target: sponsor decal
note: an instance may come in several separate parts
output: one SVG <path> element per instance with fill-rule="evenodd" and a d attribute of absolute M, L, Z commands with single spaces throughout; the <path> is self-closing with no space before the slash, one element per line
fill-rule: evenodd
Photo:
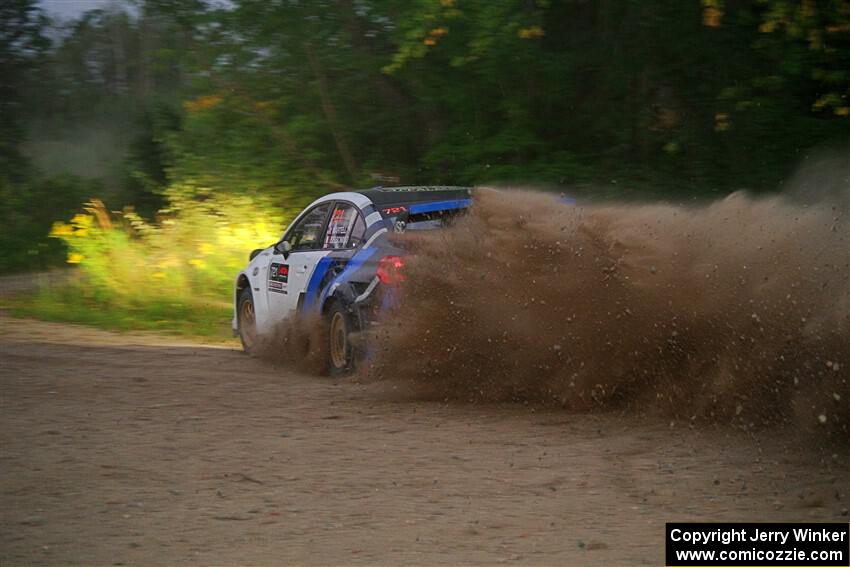
<path fill-rule="evenodd" d="M 388 207 L 381 209 L 385 215 L 395 215 L 407 212 L 407 207 L 403 206 L 394 206 L 392 207 Z"/>
<path fill-rule="evenodd" d="M 288 282 L 289 265 L 285 264 L 277 263 L 272 263 L 270 267 L 269 277 L 270 283 L 270 289 L 271 287 L 271 282 L 278 282 L 284 284 Z"/>
<path fill-rule="evenodd" d="M 348 241 L 349 233 L 357 217 L 357 213 L 353 208 L 338 206 L 334 211 L 328 227 L 324 244 L 324 248 L 331 248 L 335 249 L 344 248 Z"/>
<path fill-rule="evenodd" d="M 348 225 L 343 223 L 345 221 L 334 221 L 338 223 L 330 226 L 328 237 L 325 244 L 325 248 L 339 248 L 344 247 L 348 237 Z"/>
<path fill-rule="evenodd" d="M 277 281 L 269 281 L 269 291 L 285 294 L 287 294 L 287 290 L 284 289 L 284 283 Z"/>

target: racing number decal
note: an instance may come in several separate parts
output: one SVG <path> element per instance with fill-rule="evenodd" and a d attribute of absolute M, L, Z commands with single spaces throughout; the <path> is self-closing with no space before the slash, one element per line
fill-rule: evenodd
<path fill-rule="evenodd" d="M 338 207 L 334 210 L 328 227 L 325 244 L 325 248 L 340 248 L 344 247 L 347 240 L 348 230 L 348 224 L 345 216 L 346 210 Z"/>
<path fill-rule="evenodd" d="M 270 291 L 287 294 L 285 288 L 288 281 L 289 266 L 286 264 L 272 263 L 270 267 L 268 287 Z"/>

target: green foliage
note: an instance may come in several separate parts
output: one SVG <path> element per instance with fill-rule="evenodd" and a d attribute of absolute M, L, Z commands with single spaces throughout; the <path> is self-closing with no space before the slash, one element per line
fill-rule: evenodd
<path fill-rule="evenodd" d="M 205 333 L 216 333 L 208 325 L 214 321 L 219 330 L 225 329 L 232 310 L 233 281 L 236 273 L 246 264 L 250 250 L 276 242 L 284 223 L 283 215 L 269 212 L 275 209 L 268 204 L 245 197 L 213 196 L 203 199 L 198 198 L 200 191 L 185 190 L 173 193 L 171 207 L 162 213 L 156 223 L 149 223 L 129 208 L 118 215 L 109 213 L 101 202 L 95 200 L 86 206 L 85 212 L 74 216 L 68 223 L 57 222 L 50 235 L 64 242 L 68 249 L 68 262 L 77 266 L 82 278 L 61 292 L 49 291 L 30 303 L 30 312 L 56 318 L 58 310 L 55 304 L 71 298 L 73 304 L 84 305 L 98 312 L 119 314 L 120 325 L 148 329 L 150 325 L 184 327 L 196 324 L 205 326 Z M 68 317 L 80 311 L 72 309 Z M 193 199 L 181 196 L 192 193 Z"/>
<path fill-rule="evenodd" d="M 164 204 L 163 194 L 170 185 L 200 184 L 219 194 L 262 195 L 279 204 L 297 205 L 329 190 L 380 183 L 529 181 L 566 185 L 610 183 L 614 172 L 619 183 L 677 198 L 694 193 L 773 189 L 808 148 L 845 144 L 849 136 L 850 3 L 845 0 L 723 0 L 584 2 L 540 0 L 382 0 L 290 2 L 243 0 L 224 3 L 145 0 L 134 18 L 113 8 L 91 12 L 74 25 L 50 57 L 45 81 L 53 87 L 35 95 L 48 120 L 79 120 L 116 99 L 135 118 L 121 189 L 105 183 L 110 203 L 135 206 L 145 217 Z"/>
<path fill-rule="evenodd" d="M 776 60 L 778 66 L 789 84 L 795 84 L 810 100 L 814 111 L 822 115 L 850 116 L 850 34 L 850 3 L 846 0 L 805 0 L 801 1 L 781 0 L 765 0 L 766 8 L 759 30 L 760 35 L 756 43 L 756 48 L 767 53 Z"/>
<path fill-rule="evenodd" d="M 54 219 L 60 218 L 77 209 L 87 193 L 97 190 L 97 185 L 67 176 L 58 176 L 50 178 L 33 178 L 27 181 L 13 182 L 0 178 L 0 272 L 27 271 L 36 271 L 63 264 L 65 259 L 65 248 L 62 242 L 47 237 Z"/>
<path fill-rule="evenodd" d="M 30 317 L 53 321 L 80 323 L 121 331 L 146 330 L 173 333 L 218 341 L 228 340 L 230 335 L 227 322 L 232 313 L 232 308 L 218 303 L 202 303 L 188 304 L 184 302 L 165 300 L 151 300 L 143 303 L 129 304 L 103 303 L 88 295 L 81 295 L 81 288 L 74 284 L 54 289 L 47 288 L 33 295 L 16 296 L 14 300 L 2 306 L 15 316 Z"/>
<path fill-rule="evenodd" d="M 33 83 L 33 73 L 39 63 L 39 57 L 48 44 L 43 34 L 46 19 L 34 0 L 4 0 L 0 5 L 0 69 L 2 69 L 2 81 L 0 81 L 0 182 L 21 182 L 28 172 L 27 164 L 20 151 L 20 145 L 24 138 L 24 128 L 21 115 L 30 109 L 25 105 L 24 89 Z"/>

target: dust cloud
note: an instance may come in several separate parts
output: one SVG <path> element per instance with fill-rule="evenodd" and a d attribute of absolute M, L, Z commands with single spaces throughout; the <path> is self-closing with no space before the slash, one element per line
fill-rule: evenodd
<path fill-rule="evenodd" d="M 716 202 L 693 206 L 617 204 L 566 205 L 550 194 L 478 188 L 471 212 L 447 230 L 398 236 L 410 252 L 399 303 L 383 324 L 369 371 L 378 380 L 412 379 L 417 395 L 475 401 L 521 401 L 556 404 L 577 411 L 604 409 L 663 413 L 673 418 L 699 422 L 731 423 L 748 429 L 786 422 L 847 438 L 850 424 L 850 235 L 847 184 L 815 204 L 786 197 L 754 198 L 738 193 Z"/>
<path fill-rule="evenodd" d="M 276 325 L 273 331 L 266 336 L 259 336 L 253 351 L 257 356 L 275 365 L 288 368 L 294 368 L 301 372 L 312 374 L 325 374 L 327 370 L 327 357 L 328 339 L 324 322 L 319 315 L 307 317 L 288 317 Z"/>

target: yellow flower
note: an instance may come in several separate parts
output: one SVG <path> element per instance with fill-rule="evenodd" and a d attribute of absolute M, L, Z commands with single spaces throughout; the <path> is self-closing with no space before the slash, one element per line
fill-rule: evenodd
<path fill-rule="evenodd" d="M 523 28 L 518 31 L 518 36 L 522 39 L 536 39 L 544 36 L 546 34 L 540 26 L 535 25 L 527 28 Z"/>
<path fill-rule="evenodd" d="M 196 112 L 214 107 L 220 104 L 223 100 L 221 96 L 217 95 L 208 95 L 199 97 L 191 101 L 184 101 L 184 108 L 189 112 Z"/>
<path fill-rule="evenodd" d="M 711 28 L 715 28 L 720 27 L 720 21 L 723 17 L 723 0 L 702 0 L 702 4 L 703 8 L 702 13 L 702 25 Z"/>
<path fill-rule="evenodd" d="M 72 264 L 77 264 L 81 263 L 83 259 L 83 255 L 75 252 L 70 254 L 67 260 L 67 263 Z"/>
<path fill-rule="evenodd" d="M 68 237 L 73 235 L 73 227 L 63 222 L 55 222 L 53 225 L 49 234 L 50 237 L 59 238 L 63 238 Z"/>
<path fill-rule="evenodd" d="M 89 230 L 93 225 L 93 219 L 90 215 L 80 214 L 76 214 L 71 220 L 71 224 L 74 228 L 74 236 L 86 236 Z"/>
<path fill-rule="evenodd" d="M 706 6 L 703 11 L 703 25 L 707 27 L 720 27 L 722 18 L 724 14 L 723 10 L 716 6 Z"/>
<path fill-rule="evenodd" d="M 71 220 L 71 224 L 77 227 L 90 227 L 92 224 L 92 220 L 89 215 L 81 214 L 76 214 Z"/>

